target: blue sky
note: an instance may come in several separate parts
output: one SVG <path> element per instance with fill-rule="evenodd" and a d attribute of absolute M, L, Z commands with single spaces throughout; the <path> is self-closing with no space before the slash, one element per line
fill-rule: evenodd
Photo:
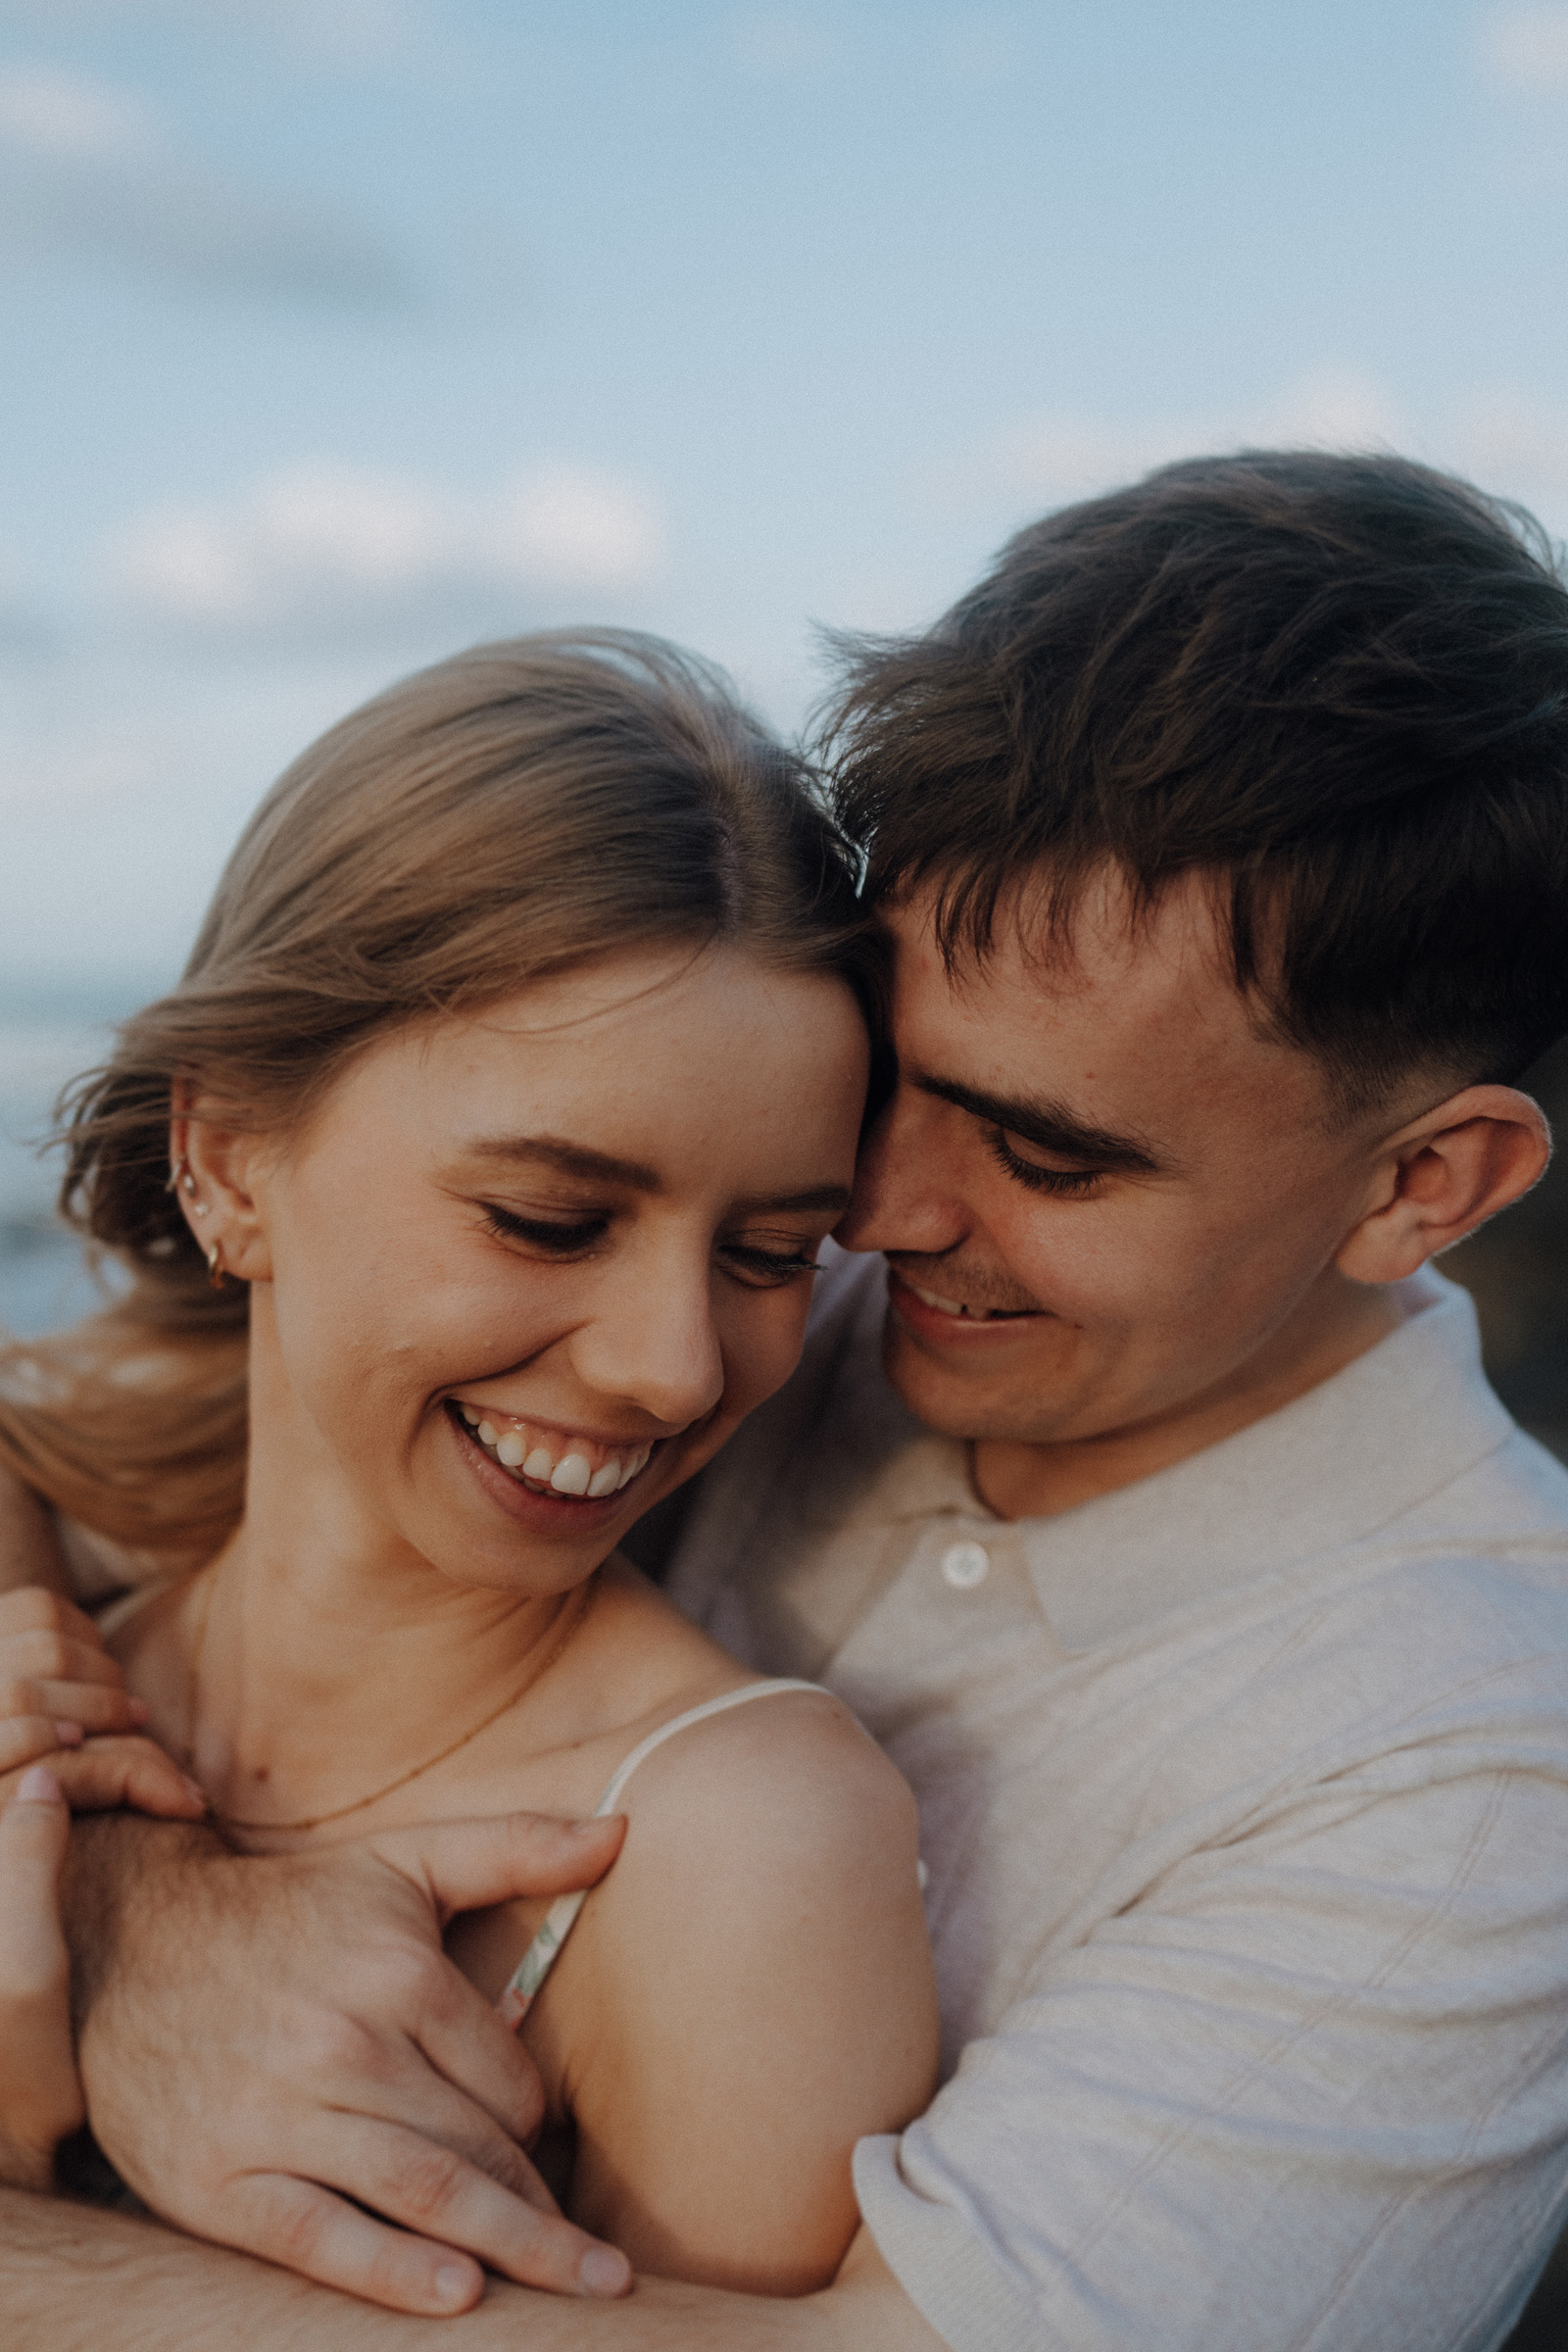
<path fill-rule="evenodd" d="M 0 0 L 0 983 L 172 971 L 239 819 L 278 766 L 330 719 L 388 677 L 484 634 L 601 616 L 661 629 L 721 658 L 773 717 L 797 723 L 815 689 L 811 623 L 902 627 L 935 613 L 1029 514 L 1188 449 L 1264 437 L 1395 445 L 1462 468 L 1568 530 L 1568 7 L 1245 0 L 1207 4 L 740 6 L 564 0 Z"/>

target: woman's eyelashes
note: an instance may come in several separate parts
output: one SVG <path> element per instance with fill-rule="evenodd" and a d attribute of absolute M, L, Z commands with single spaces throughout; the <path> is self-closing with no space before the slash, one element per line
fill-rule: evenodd
<path fill-rule="evenodd" d="M 531 1217 L 494 1202 L 481 1203 L 486 1229 L 501 1241 L 519 1244 L 554 1257 L 567 1258 L 587 1253 L 605 1239 L 614 1220 L 608 1209 L 573 1218 Z M 729 1271 L 753 1286 L 776 1287 L 815 1273 L 818 1242 L 794 1236 L 719 1238 L 714 1250 Z"/>
<path fill-rule="evenodd" d="M 495 1203 L 481 1203 L 487 1229 L 499 1239 L 523 1243 L 554 1255 L 565 1256 L 579 1254 L 604 1238 L 611 1220 L 604 1212 L 569 1220 L 528 1217 Z"/>
<path fill-rule="evenodd" d="M 719 1253 L 742 1279 L 756 1286 L 779 1287 L 818 1272 L 815 1244 L 801 1244 L 782 1250 L 737 1240 L 718 1243 Z"/>
<path fill-rule="evenodd" d="M 1028 1189 L 1057 1197 L 1084 1198 L 1091 1194 L 1102 1178 L 1102 1171 L 1095 1169 L 1069 1170 L 1050 1167 L 1023 1156 L 1013 1146 L 1004 1130 L 998 1128 L 990 1130 L 989 1142 L 993 1156 L 1005 1173 Z"/>

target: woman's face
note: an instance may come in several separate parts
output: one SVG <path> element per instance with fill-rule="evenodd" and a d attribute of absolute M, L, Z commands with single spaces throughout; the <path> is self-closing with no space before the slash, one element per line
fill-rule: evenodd
<path fill-rule="evenodd" d="M 351 1065 L 304 1131 L 281 1145 L 192 1124 L 189 1148 L 225 1261 L 253 1287 L 253 1494 L 294 1494 L 317 1526 L 351 1541 L 354 1525 L 400 1540 L 457 1583 L 542 1593 L 575 1584 L 648 1506 L 692 1472 L 795 1365 L 817 1250 L 847 1200 L 867 1074 L 867 1043 L 854 999 L 836 980 L 767 970 L 732 950 L 636 952 L 538 983 L 487 1012 L 393 1030 Z"/>

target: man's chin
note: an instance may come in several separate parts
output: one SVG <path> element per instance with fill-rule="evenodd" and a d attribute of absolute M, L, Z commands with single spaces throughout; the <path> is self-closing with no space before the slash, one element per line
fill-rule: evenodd
<path fill-rule="evenodd" d="M 1035 1379 L 1018 1359 L 1019 1348 L 1008 1348 L 1006 1365 L 968 1354 L 954 1362 L 919 1344 L 892 1309 L 884 1322 L 882 1353 L 884 1376 L 907 1409 L 936 1434 L 957 1440 L 1000 1440 L 1045 1445 L 1057 1438 L 1065 1413 L 1050 1411 L 1051 1366 L 1039 1363 Z"/>

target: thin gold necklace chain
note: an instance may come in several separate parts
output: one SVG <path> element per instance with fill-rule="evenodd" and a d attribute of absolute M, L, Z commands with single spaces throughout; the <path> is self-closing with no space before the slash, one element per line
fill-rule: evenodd
<path fill-rule="evenodd" d="M 295 1821 L 260 1822 L 211 1811 L 209 1818 L 221 1827 L 245 1831 L 298 1834 L 330 1824 L 367 1809 L 414 1782 L 461 1750 L 514 1707 L 557 1662 L 590 1614 L 601 1585 L 598 1568 L 564 1602 L 555 1622 L 558 1628 L 564 1615 L 567 1621 L 537 1664 L 530 1664 L 522 1682 L 502 1703 L 442 1749 L 364 1797 L 320 1815 Z M 185 1764 L 192 1765 L 195 1728 L 199 1712 L 200 1678 L 216 1576 L 208 1572 L 213 1577 L 204 1593 L 189 1674 L 189 1719 L 191 1736 L 185 1747 Z"/>

